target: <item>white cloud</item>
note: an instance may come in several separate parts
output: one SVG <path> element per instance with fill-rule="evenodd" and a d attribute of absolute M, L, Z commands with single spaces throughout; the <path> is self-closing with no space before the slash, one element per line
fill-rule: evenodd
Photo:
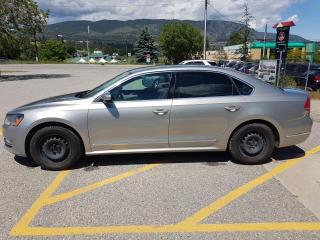
<path fill-rule="evenodd" d="M 50 10 L 50 23 L 54 22 L 68 20 L 90 20 L 95 21 L 103 19 L 115 19 L 122 20 L 147 18 L 156 19 L 180 19 L 199 20 L 203 19 L 204 0 L 124 0 L 37 0 L 42 8 Z M 289 7 L 293 4 L 301 0 L 246 0 L 250 10 L 255 19 L 250 24 L 257 29 L 263 28 L 266 23 L 273 25 L 274 23 L 282 18 L 281 14 Z M 244 0 L 209 0 L 210 4 L 208 8 L 209 14 L 209 19 L 219 19 L 235 21 L 240 21 L 242 16 Z M 297 15 L 290 17 L 296 20 L 299 19 Z"/>

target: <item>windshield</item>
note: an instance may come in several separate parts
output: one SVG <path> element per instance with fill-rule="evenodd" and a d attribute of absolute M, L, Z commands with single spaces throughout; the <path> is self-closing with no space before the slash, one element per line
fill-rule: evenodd
<path fill-rule="evenodd" d="M 97 87 L 84 93 L 85 94 L 81 95 L 81 98 L 87 98 L 92 97 L 98 93 L 109 87 L 118 81 L 132 74 L 131 71 L 127 71 L 111 79 Z"/>

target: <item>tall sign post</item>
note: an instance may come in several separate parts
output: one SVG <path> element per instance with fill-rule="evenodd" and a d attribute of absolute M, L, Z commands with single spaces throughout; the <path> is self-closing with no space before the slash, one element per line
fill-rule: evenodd
<path fill-rule="evenodd" d="M 278 87 L 280 82 L 281 68 L 283 64 L 283 63 L 287 57 L 288 47 L 289 38 L 290 34 L 290 28 L 296 25 L 294 23 L 293 21 L 289 21 L 287 22 L 283 22 L 277 23 L 272 27 L 277 29 L 276 42 L 276 58 L 278 59 L 277 76 L 276 80 L 276 84 Z"/>

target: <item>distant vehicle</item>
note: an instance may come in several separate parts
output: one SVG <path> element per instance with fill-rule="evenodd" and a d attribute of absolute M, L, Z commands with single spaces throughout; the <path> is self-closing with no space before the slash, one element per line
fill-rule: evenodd
<path fill-rule="evenodd" d="M 213 66 L 217 66 L 217 63 L 215 61 L 205 60 L 186 60 L 178 64 L 181 65 L 198 65 Z"/>
<path fill-rule="evenodd" d="M 84 155 L 172 152 L 211 151 L 228 151 L 236 162 L 247 164 L 258 164 L 268 161 L 276 147 L 284 147 L 304 142 L 310 134 L 312 125 L 310 114 L 310 100 L 306 92 L 301 90 L 276 88 L 253 77 L 223 68 L 203 66 L 184 66 L 180 65 L 144 68 L 129 70 L 91 90 L 41 100 L 12 110 L 6 116 L 3 127 L 4 145 L 7 150 L 19 156 L 31 156 L 34 161 L 45 169 L 58 170 L 67 169 L 74 165 Z"/>
<path fill-rule="evenodd" d="M 9 61 L 9 59 L 5 57 L 0 57 L 0 62 L 4 62 Z"/>
<path fill-rule="evenodd" d="M 252 66 L 249 70 L 249 74 L 256 75 L 254 74 L 258 74 L 259 64 L 256 64 Z"/>
<path fill-rule="evenodd" d="M 238 63 L 236 62 L 238 61 L 230 61 L 226 64 L 226 68 L 231 68 Z"/>
<path fill-rule="evenodd" d="M 249 69 L 252 68 L 255 64 L 256 63 L 248 62 L 250 63 L 246 63 L 238 70 L 241 72 L 248 74 L 250 73 Z"/>
<path fill-rule="evenodd" d="M 243 67 L 245 63 L 243 62 L 239 62 L 235 64 L 232 68 L 233 68 L 238 71 L 239 71 L 239 69 Z"/>
<path fill-rule="evenodd" d="M 283 68 L 286 75 L 289 76 L 296 78 L 299 78 L 304 77 L 306 72 L 307 72 L 308 68 L 308 64 L 294 63 L 287 63 Z M 311 63 L 310 69 L 320 69 L 320 65 L 312 64 Z"/>
<path fill-rule="evenodd" d="M 314 68 L 316 69 L 311 69 L 309 73 L 308 84 L 307 85 L 308 88 L 313 90 L 314 91 L 318 91 L 316 90 L 320 89 L 320 68 Z M 307 75 L 308 73 L 306 72 L 305 72 L 298 78 L 296 78 L 296 82 L 298 86 L 305 86 L 306 82 Z"/>
<path fill-rule="evenodd" d="M 217 62 L 217 66 L 222 67 L 226 67 L 229 62 L 230 61 L 224 60 L 220 60 Z"/>

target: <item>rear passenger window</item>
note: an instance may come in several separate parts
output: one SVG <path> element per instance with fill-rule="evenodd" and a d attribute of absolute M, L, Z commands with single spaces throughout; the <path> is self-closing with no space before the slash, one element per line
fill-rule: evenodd
<path fill-rule="evenodd" d="M 229 77 L 225 75 L 219 73 L 207 72 L 182 72 L 177 74 L 177 82 L 175 94 L 175 98 L 188 98 L 203 97 L 207 97 L 228 96 L 239 95 L 239 94 L 235 86 Z"/>
<path fill-rule="evenodd" d="M 253 88 L 242 82 L 236 79 L 233 79 L 233 81 L 237 87 L 239 91 L 240 94 L 243 95 L 250 95 L 252 93 L 253 89 Z"/>

